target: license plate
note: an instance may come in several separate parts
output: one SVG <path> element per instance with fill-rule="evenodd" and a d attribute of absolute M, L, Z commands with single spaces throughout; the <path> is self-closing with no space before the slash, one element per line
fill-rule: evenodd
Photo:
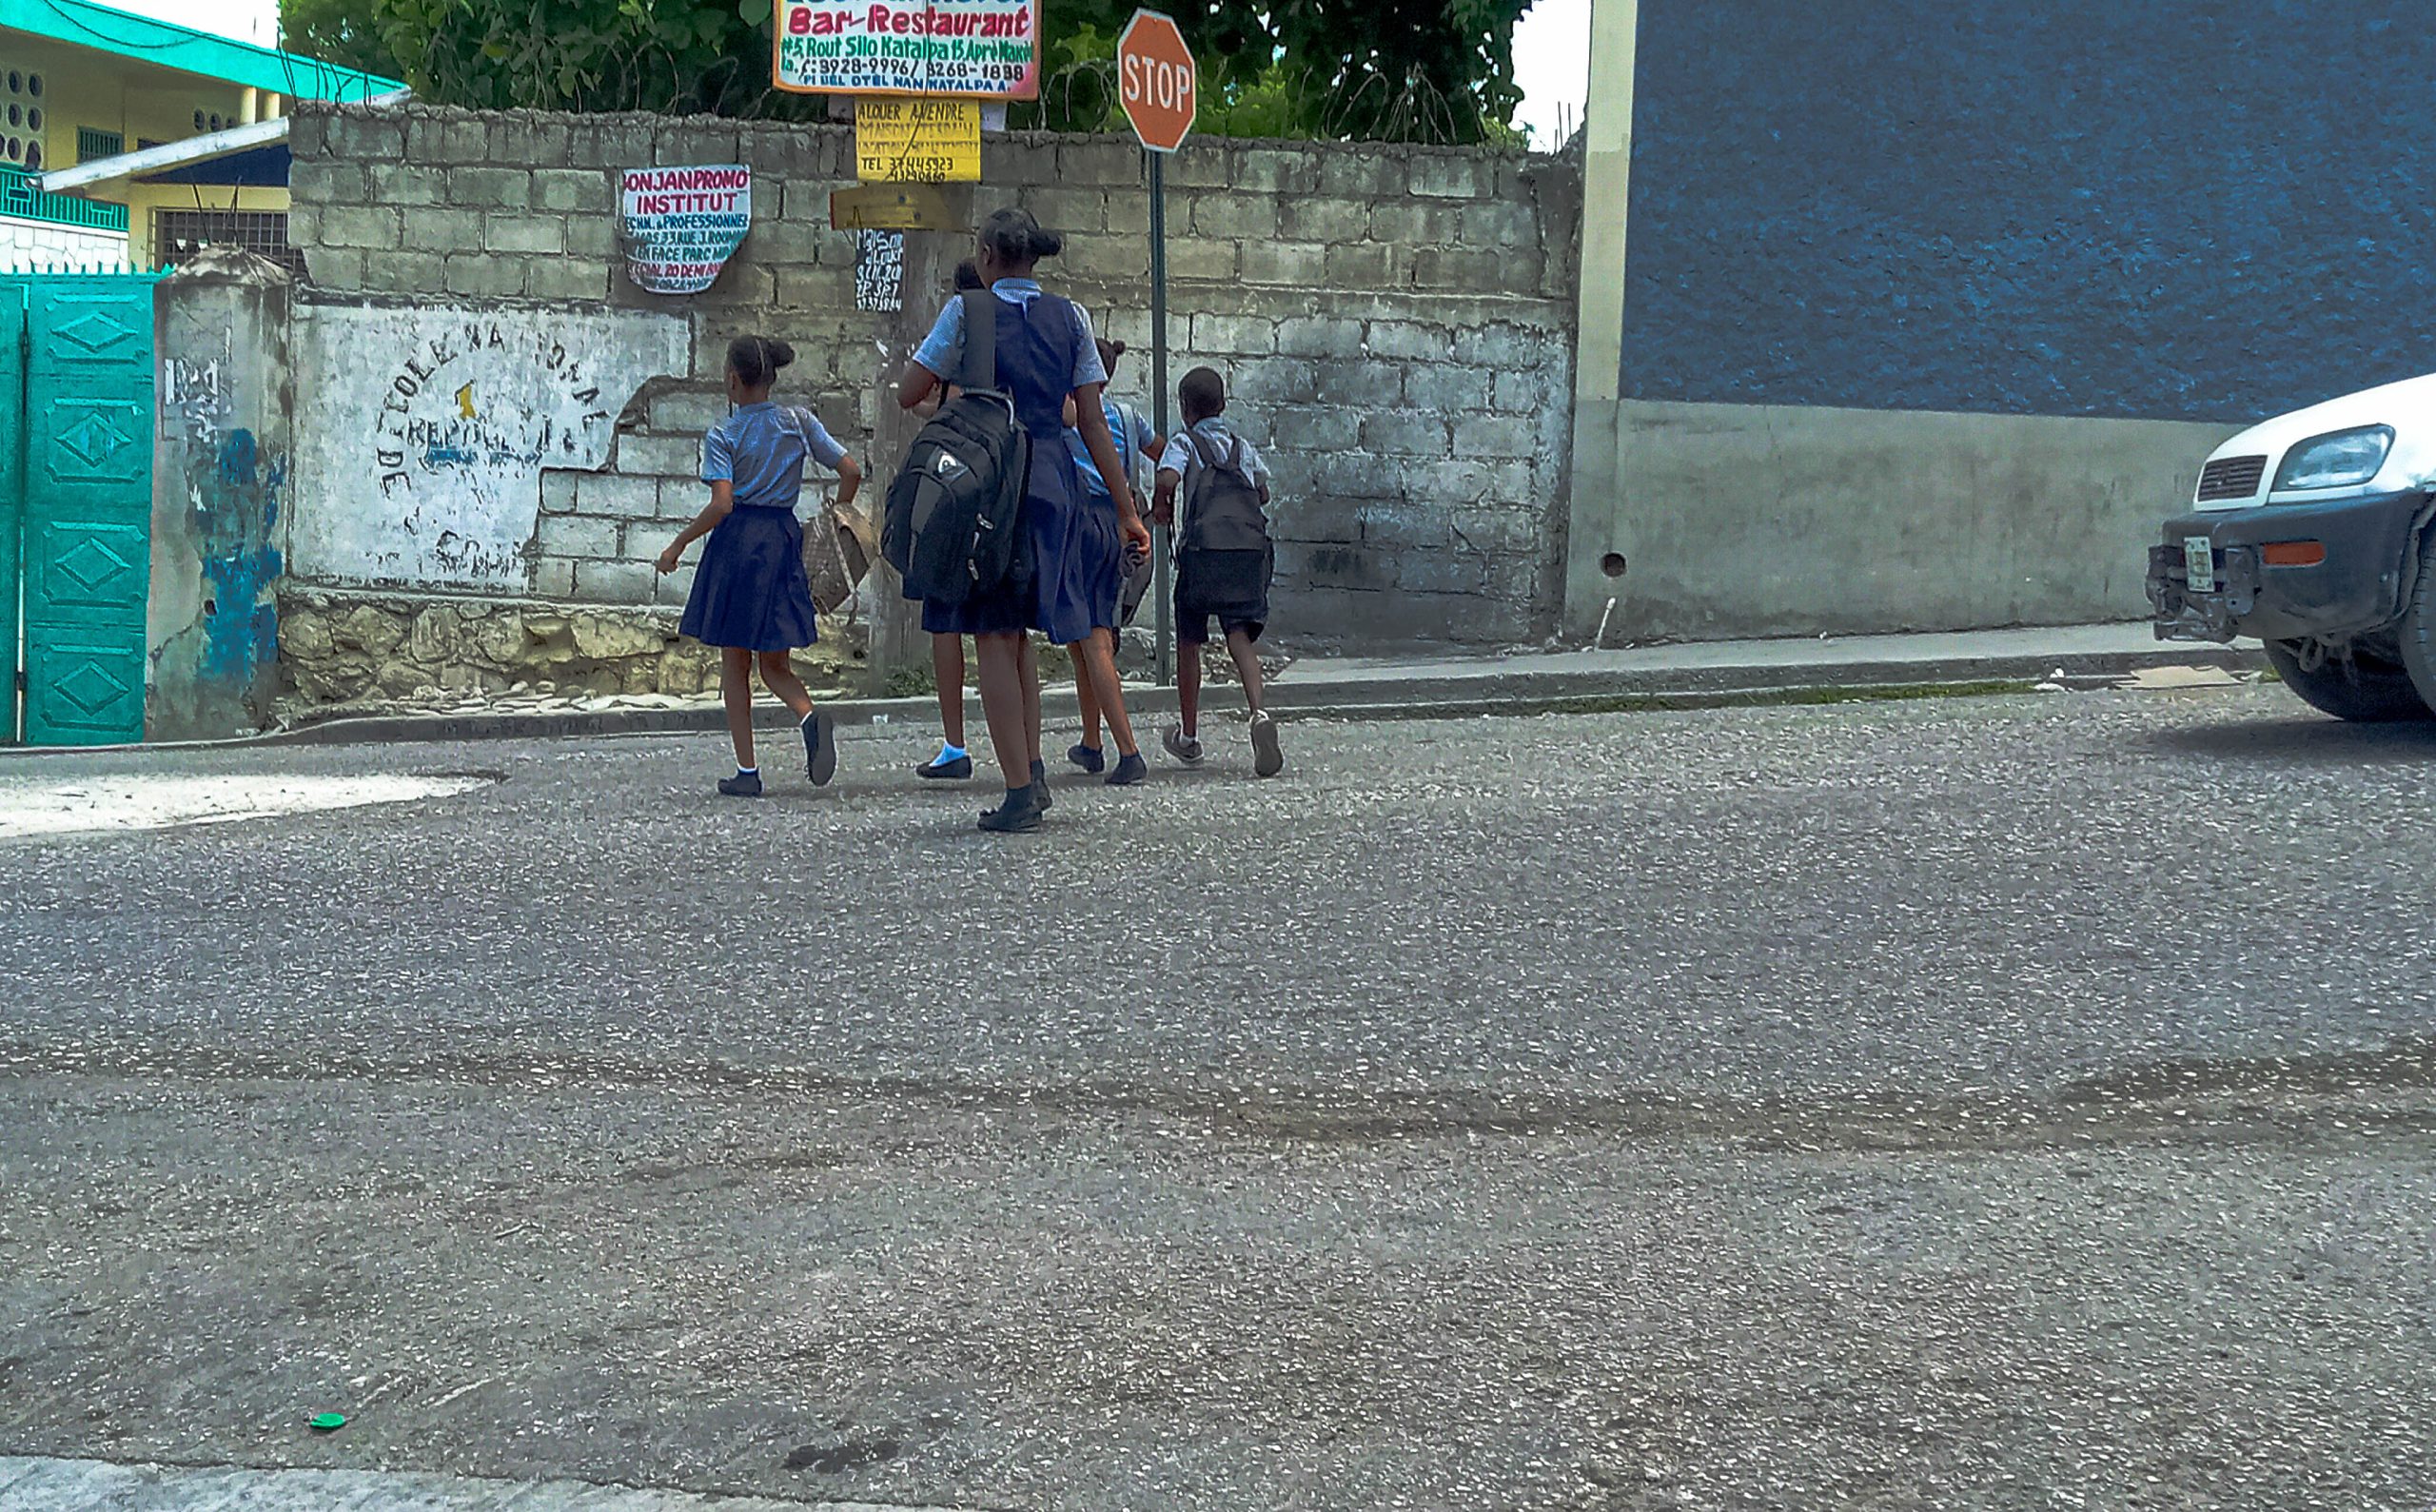
<path fill-rule="evenodd" d="M 2217 590 L 2211 539 L 2206 536 L 2189 536 L 2183 541 L 2189 591 L 2195 594 L 2212 594 Z"/>

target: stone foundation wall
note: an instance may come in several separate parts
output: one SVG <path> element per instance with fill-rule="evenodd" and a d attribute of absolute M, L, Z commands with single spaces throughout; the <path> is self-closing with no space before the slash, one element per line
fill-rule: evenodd
<path fill-rule="evenodd" d="M 408 699 L 432 692 L 504 693 L 519 685 L 563 694 L 694 694 L 717 687 L 717 651 L 678 636 L 678 610 L 628 606 L 592 607 L 545 600 L 345 592 L 292 587 L 279 597 L 280 655 L 295 695 L 308 705 Z M 837 621 L 822 644 L 797 655 L 797 668 L 815 688 L 836 685 L 840 669 L 858 659 L 862 627 Z"/>

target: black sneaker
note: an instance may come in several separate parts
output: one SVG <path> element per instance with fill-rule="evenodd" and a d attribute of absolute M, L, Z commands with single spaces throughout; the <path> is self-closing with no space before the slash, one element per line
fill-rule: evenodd
<path fill-rule="evenodd" d="M 1071 748 L 1067 754 L 1069 761 L 1088 774 L 1100 774 L 1106 767 L 1105 757 L 1101 748 L 1078 743 Z"/>
<path fill-rule="evenodd" d="M 969 754 L 944 762 L 936 759 L 916 768 L 917 776 L 925 780 L 970 780 L 973 772 L 972 759 Z"/>
<path fill-rule="evenodd" d="M 717 791 L 721 795 L 733 797 L 757 797 L 763 795 L 763 785 L 757 772 L 740 773 L 729 778 L 720 779 L 717 785 Z"/>
<path fill-rule="evenodd" d="M 1047 780 L 1045 762 L 1036 760 L 1031 763 L 1030 774 L 1034 805 L 1040 814 L 1046 814 L 1053 804 L 1053 797 Z"/>
<path fill-rule="evenodd" d="M 1138 752 L 1121 756 L 1115 769 L 1105 779 L 1107 786 L 1129 786 L 1138 784 L 1146 779 L 1148 768 L 1144 757 Z"/>
<path fill-rule="evenodd" d="M 826 785 L 834 776 L 836 764 L 834 720 L 825 711 L 816 710 L 805 717 L 800 727 L 807 753 L 809 780 L 815 786 Z"/>
<path fill-rule="evenodd" d="M 1035 796 L 1040 791 L 1036 786 L 1008 793 L 999 808 L 986 812 L 979 817 L 978 826 L 984 832 L 1005 834 L 1029 833 L 1040 828 L 1042 808 Z"/>

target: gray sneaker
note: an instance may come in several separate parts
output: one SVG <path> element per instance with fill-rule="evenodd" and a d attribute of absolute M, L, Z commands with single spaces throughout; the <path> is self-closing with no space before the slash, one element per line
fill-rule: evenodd
<path fill-rule="evenodd" d="M 1285 760 L 1281 747 L 1277 723 L 1271 716 L 1263 712 L 1253 716 L 1250 722 L 1250 736 L 1255 754 L 1254 771 L 1257 776 L 1265 778 L 1276 776 L 1284 768 Z"/>
<path fill-rule="evenodd" d="M 1186 735 L 1180 725 L 1170 725 L 1164 731 L 1163 745 L 1171 757 L 1186 765 L 1197 765 L 1203 758 L 1203 747 L 1198 737 Z"/>

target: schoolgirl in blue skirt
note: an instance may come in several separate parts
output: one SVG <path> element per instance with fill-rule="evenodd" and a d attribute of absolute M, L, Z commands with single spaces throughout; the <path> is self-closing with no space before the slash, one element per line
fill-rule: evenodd
<path fill-rule="evenodd" d="M 792 345 L 776 339 L 748 335 L 735 340 L 728 352 L 726 382 L 733 413 L 705 436 L 701 478 L 711 488 L 710 503 L 657 560 L 659 573 L 674 573 L 690 543 L 708 536 L 680 623 L 680 633 L 721 650 L 721 687 L 738 771 L 717 786 L 725 796 L 757 796 L 763 791 L 753 740 L 751 678 L 756 660 L 763 683 L 798 717 L 812 783 L 827 784 L 836 766 L 834 728 L 828 714 L 815 712 L 808 691 L 791 666 L 790 652 L 817 641 L 816 614 L 803 560 L 803 533 L 796 510 L 807 460 L 834 469 L 840 480 L 839 505 L 851 504 L 859 487 L 862 471 L 810 409 L 774 404 L 768 396 L 776 374 L 795 360 Z"/>
<path fill-rule="evenodd" d="M 1107 375 L 1087 316 L 1078 305 L 1046 292 L 1033 276 L 1039 261 L 1058 255 L 1063 242 L 1022 209 L 1004 209 L 992 214 L 980 229 L 976 264 L 995 297 L 997 380 L 1033 441 L 1024 512 L 1033 568 L 1031 578 L 953 605 L 925 603 L 923 626 L 933 634 L 975 637 L 982 705 L 1006 790 L 1002 804 L 982 816 L 982 829 L 1000 833 L 1035 830 L 1050 802 L 1042 760 L 1039 672 L 1029 633 L 1035 630 L 1088 658 L 1102 708 L 1118 708 L 1121 695 L 1111 656 L 1092 656 L 1094 628 L 1119 593 L 1128 549 L 1148 552 L 1150 542 L 1100 404 Z M 962 366 L 964 305 L 960 299 L 944 309 L 898 386 L 900 404 L 914 409 Z M 1088 508 L 1079 473 L 1063 439 L 1067 401 L 1072 400 L 1083 442 L 1109 486 L 1113 509 Z"/>

